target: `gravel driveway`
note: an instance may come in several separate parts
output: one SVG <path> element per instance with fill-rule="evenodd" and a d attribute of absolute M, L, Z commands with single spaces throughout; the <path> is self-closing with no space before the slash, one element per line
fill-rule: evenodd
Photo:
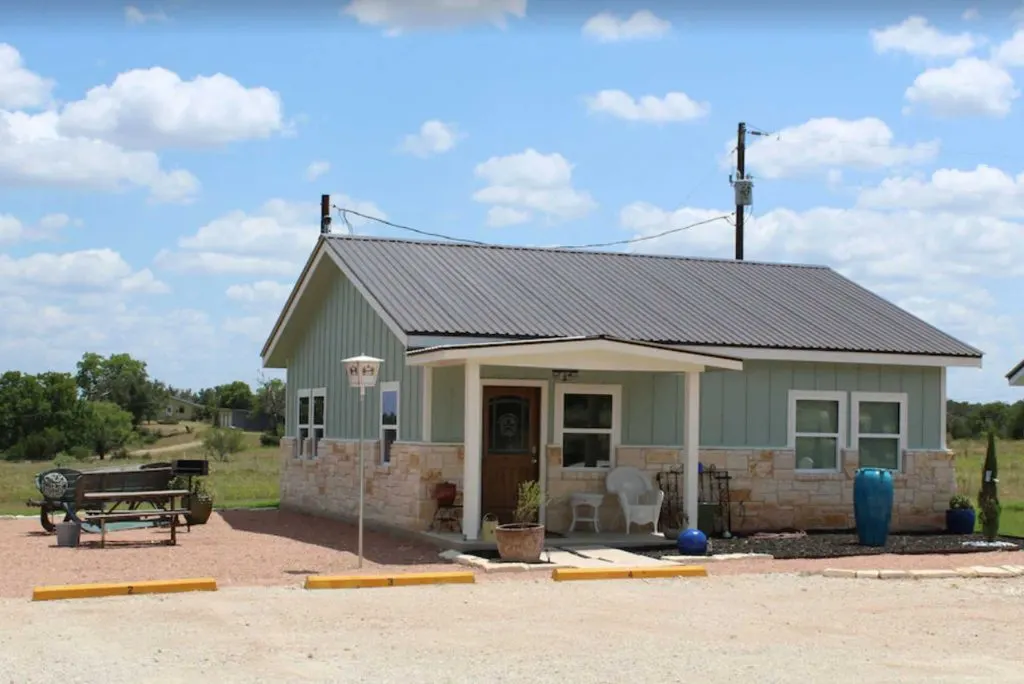
<path fill-rule="evenodd" d="M 1024 580 L 908 581 L 835 580 L 789 575 L 743 575 L 694 580 L 615 581 L 570 583 L 532 582 L 489 582 L 472 586 L 424 587 L 311 592 L 282 588 L 229 589 L 213 594 L 130 597 L 45 603 L 0 598 L 0 679 L 20 684 L 176 682 L 375 682 L 386 683 L 471 682 L 648 683 L 673 682 L 826 682 L 830 684 L 907 682 L 994 683 L 1022 681 L 1019 644 L 1024 640 Z"/>

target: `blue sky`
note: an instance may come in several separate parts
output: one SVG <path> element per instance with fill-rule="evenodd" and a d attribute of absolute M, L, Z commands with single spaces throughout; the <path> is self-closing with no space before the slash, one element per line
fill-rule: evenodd
<path fill-rule="evenodd" d="M 650 235 L 731 211 L 730 155 L 739 120 L 773 135 L 750 139 L 748 170 L 757 178 L 747 244 L 747 258 L 828 264 L 987 353 L 984 370 L 952 369 L 948 388 L 953 399 L 1018 399 L 1001 376 L 1024 355 L 1024 311 L 1019 302 L 1024 273 L 1024 145 L 1020 132 L 1020 83 L 1024 78 L 1024 19 L 1010 3 L 941 3 L 939 13 L 920 3 L 838 12 L 692 13 L 668 3 L 536 2 L 532 0 L 359 0 L 351 3 L 305 2 L 294 15 L 228 3 L 215 12 L 186 3 L 92 4 L 72 17 L 46 19 L 26 9 L 0 35 L 0 347 L 7 366 L 33 372 L 71 368 L 84 351 L 129 351 L 148 360 L 153 374 L 174 385 L 197 388 L 237 379 L 255 381 L 260 371 L 259 349 L 318 233 L 318 196 L 329 192 L 336 203 L 428 231 L 501 243 L 580 244 Z M 732 227 L 721 221 L 633 246 L 638 250 L 731 258 Z M 358 232 L 409 236 L 374 224 L 358 223 Z"/>

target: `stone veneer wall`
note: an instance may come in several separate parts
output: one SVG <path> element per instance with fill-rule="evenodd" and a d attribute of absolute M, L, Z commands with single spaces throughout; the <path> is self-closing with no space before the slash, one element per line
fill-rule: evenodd
<path fill-rule="evenodd" d="M 853 480 L 859 456 L 855 450 L 844 450 L 842 471 L 829 473 L 798 473 L 794 471 L 795 455 L 792 450 L 742 450 L 708 449 L 700 451 L 701 463 L 730 471 L 733 530 L 737 532 L 786 529 L 832 529 L 853 527 Z M 455 444 L 394 443 L 391 463 L 388 467 L 377 464 L 379 441 L 366 441 L 366 518 L 414 530 L 427 530 L 436 509 L 432 490 L 439 481 L 451 481 L 462 491 L 463 447 Z M 355 516 L 358 506 L 357 441 L 321 440 L 316 459 L 294 457 L 295 439 L 285 437 L 281 442 L 281 507 L 324 516 Z M 942 530 L 949 497 L 957 492 L 952 451 L 909 451 L 904 453 L 904 471 L 895 474 L 895 500 L 892 530 Z M 547 525 L 552 531 L 566 532 L 570 522 L 569 495 L 574 492 L 603 492 L 607 471 L 591 472 L 561 468 L 561 447 L 547 447 Z M 638 467 L 651 475 L 680 466 L 683 461 L 682 451 L 668 447 L 618 447 L 617 465 Z M 602 532 L 624 531 L 624 520 L 616 498 L 607 495 L 600 511 Z M 581 524 L 578 530 L 590 530 L 589 524 Z"/>
<path fill-rule="evenodd" d="M 853 527 L 853 480 L 858 464 L 857 450 L 843 450 L 841 471 L 829 473 L 797 473 L 794 468 L 796 456 L 792 450 L 729 450 L 709 449 L 700 451 L 700 461 L 705 465 L 728 470 L 732 477 L 730 481 L 733 529 L 738 532 L 787 529 L 840 529 Z M 895 494 L 892 530 L 942 530 L 949 499 L 957 490 L 951 451 L 904 451 L 903 471 L 894 475 Z M 555 531 L 566 531 L 572 519 L 567 497 L 574 492 L 603 492 L 606 473 L 561 469 L 561 447 L 551 446 L 548 450 L 548 526 Z M 648 472 L 653 480 L 656 473 L 679 466 L 684 461 L 681 450 L 662 448 L 618 447 L 617 465 L 637 467 Z M 616 499 L 608 495 L 601 509 L 601 531 L 624 531 L 624 520 Z M 577 529 L 590 528 L 585 523 Z"/>
<path fill-rule="evenodd" d="M 445 480 L 457 483 L 461 492 L 463 450 L 461 445 L 398 443 L 392 444 L 391 463 L 387 466 L 379 464 L 379 441 L 364 442 L 365 456 L 365 511 L 366 519 L 420 531 L 428 529 L 436 509 L 433 493 L 434 485 Z M 282 461 L 281 484 L 281 508 L 330 517 L 356 516 L 358 512 L 358 441 L 324 439 L 318 444 L 318 458 L 295 458 L 295 438 L 281 439 L 280 454 Z"/>

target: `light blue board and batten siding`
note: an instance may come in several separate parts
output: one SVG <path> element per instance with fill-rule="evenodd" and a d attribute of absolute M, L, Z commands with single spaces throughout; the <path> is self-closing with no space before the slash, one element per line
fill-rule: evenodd
<path fill-rule="evenodd" d="M 358 439 L 358 390 L 350 388 L 341 363 L 342 359 L 364 353 L 384 359 L 380 382 L 400 381 L 400 440 L 411 441 L 422 440 L 422 413 L 421 409 L 422 369 L 405 365 L 405 350 L 402 344 L 352 284 L 330 263 L 324 263 L 311 281 L 303 297 L 310 309 L 297 313 L 302 321 L 292 333 L 297 341 L 291 352 L 287 370 L 287 434 L 295 436 L 297 429 L 297 389 L 327 388 L 325 436 L 338 439 Z M 364 435 L 367 439 L 378 439 L 380 398 L 379 386 L 366 392 Z"/>
<path fill-rule="evenodd" d="M 908 448 L 915 449 L 939 448 L 941 441 L 941 369 L 934 368 L 747 361 L 744 371 L 707 371 L 701 378 L 701 445 L 708 447 L 784 447 L 788 439 L 788 398 L 790 389 L 880 392 L 905 392 L 908 396 Z M 622 386 L 622 443 L 632 445 L 682 445 L 684 380 L 680 375 L 620 372 L 581 372 L 573 382 L 584 384 L 617 384 Z M 459 442 L 462 438 L 463 374 L 461 366 L 435 369 L 433 379 L 432 439 L 437 442 Z M 536 379 L 549 381 L 549 397 L 554 397 L 550 371 L 538 369 L 483 367 L 480 374 L 486 379 Z M 549 435 L 554 436 L 552 400 L 548 413 Z"/>

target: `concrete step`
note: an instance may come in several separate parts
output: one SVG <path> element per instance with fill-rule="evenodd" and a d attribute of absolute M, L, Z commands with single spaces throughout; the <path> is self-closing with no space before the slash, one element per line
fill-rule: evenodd
<path fill-rule="evenodd" d="M 622 550 L 599 546 L 574 546 L 572 550 L 591 559 L 603 561 L 619 566 L 635 567 L 672 565 L 672 563 Z"/>
<path fill-rule="evenodd" d="M 610 562 L 577 555 L 561 549 L 552 548 L 545 550 L 544 558 L 552 563 L 568 567 L 583 568 L 592 568 L 597 567 L 606 568 L 610 566 Z"/>

